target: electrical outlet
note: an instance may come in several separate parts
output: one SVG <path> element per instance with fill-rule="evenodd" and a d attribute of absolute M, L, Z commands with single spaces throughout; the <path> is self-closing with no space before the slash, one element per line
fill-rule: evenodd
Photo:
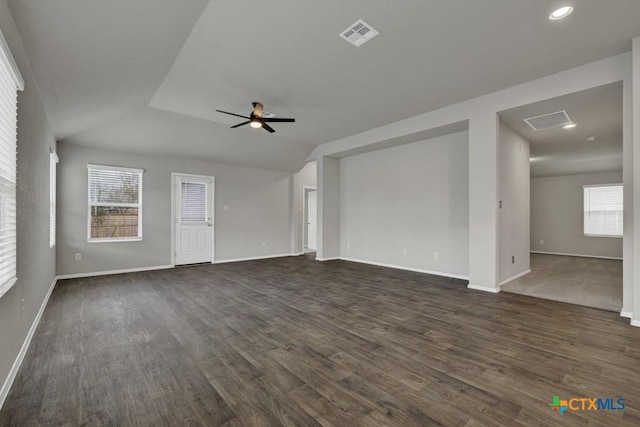
<path fill-rule="evenodd" d="M 225 211 L 229 211 L 230 209 L 229 205 L 223 205 L 223 210 Z"/>
<path fill-rule="evenodd" d="M 82 258 L 82 254 L 80 253 L 76 253 L 75 255 L 75 259 L 76 261 L 80 261 Z"/>
<path fill-rule="evenodd" d="M 264 240 L 262 243 L 262 247 L 266 247 L 266 243 Z"/>
<path fill-rule="evenodd" d="M 23 311 L 25 307 L 25 300 L 23 297 L 21 300 L 21 311 Z"/>
<path fill-rule="evenodd" d="M 407 255 L 407 249 L 405 248 L 402 249 L 402 254 L 405 255 Z"/>
<path fill-rule="evenodd" d="M 349 248 L 351 247 L 349 241 L 346 246 L 347 246 L 347 249 L 351 249 Z"/>
<path fill-rule="evenodd" d="M 540 241 L 540 245 L 544 245 L 544 240 L 541 239 Z"/>
<path fill-rule="evenodd" d="M 433 253 L 433 258 L 436 260 L 440 259 L 439 258 L 439 251 L 438 253 L 437 251 Z"/>
<path fill-rule="evenodd" d="M 515 262 L 515 256 L 512 256 L 512 264 L 516 263 Z"/>

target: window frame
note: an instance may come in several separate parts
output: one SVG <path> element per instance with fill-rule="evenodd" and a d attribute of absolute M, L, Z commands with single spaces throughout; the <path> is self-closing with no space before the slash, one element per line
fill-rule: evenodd
<path fill-rule="evenodd" d="M 11 220 L 5 220 L 0 215 L 0 228 L 7 229 L 14 229 L 15 235 L 12 242 L 3 242 L 3 246 L 6 250 L 1 253 L 0 265 L 8 274 L 2 274 L 2 279 L 7 276 L 6 280 L 0 282 L 0 297 L 4 296 L 17 282 L 17 177 L 17 145 L 18 141 L 17 130 L 18 92 L 24 90 L 24 81 L 1 31 L 0 32 L 0 92 L 3 98 L 0 102 L 0 111 L 4 111 L 0 116 L 0 123 L 2 134 L 9 138 L 1 139 L 7 143 L 0 146 L 0 150 L 5 156 L 3 164 L 8 167 L 3 173 L 4 179 L 14 187 L 6 193 L 9 206 L 13 205 Z M 11 114 L 5 116 L 7 112 Z M 11 117 L 15 112 L 15 117 Z M 4 95 L 8 96 L 5 100 Z"/>
<path fill-rule="evenodd" d="M 56 230 L 57 224 L 57 164 L 60 162 L 56 152 L 53 148 L 50 148 L 50 191 L 49 198 L 50 216 L 49 231 L 50 231 L 49 246 L 50 250 L 56 246 L 57 234 Z"/>
<path fill-rule="evenodd" d="M 613 238 L 620 239 L 624 237 L 624 187 L 623 183 L 609 183 L 607 184 L 586 184 L 582 186 L 583 191 L 582 200 L 583 235 L 584 237 L 603 238 Z M 585 212 L 584 206 L 585 190 L 589 188 L 600 188 L 603 187 L 622 187 L 622 197 L 623 205 L 622 209 L 623 221 L 623 232 L 619 235 L 597 234 L 586 233 Z"/>
<path fill-rule="evenodd" d="M 109 243 L 128 242 L 143 241 L 142 221 L 143 209 L 143 176 L 144 170 L 135 168 L 94 164 L 87 164 L 88 197 L 87 224 L 87 243 Z M 92 203 L 91 198 L 91 170 L 101 170 L 116 171 L 139 174 L 138 204 L 128 203 Z M 100 238 L 91 238 L 91 210 L 92 206 L 106 206 L 129 207 L 138 209 L 138 236 L 126 237 Z"/>

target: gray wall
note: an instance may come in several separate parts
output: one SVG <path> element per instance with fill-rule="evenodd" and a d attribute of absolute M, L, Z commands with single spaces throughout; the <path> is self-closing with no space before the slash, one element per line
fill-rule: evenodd
<path fill-rule="evenodd" d="M 500 159 L 499 182 L 499 198 L 502 202 L 502 207 L 499 211 L 499 283 L 503 282 L 529 270 L 530 264 L 530 143 L 510 128 L 501 122 L 499 138 Z"/>
<path fill-rule="evenodd" d="M 303 213 L 303 207 L 304 201 L 303 192 L 304 186 L 317 188 L 317 164 L 314 160 L 306 164 L 299 172 L 295 174 L 295 178 L 294 193 L 293 197 L 294 201 L 294 216 L 295 220 L 294 227 L 294 253 L 303 253 L 304 249 L 304 245 L 303 241 L 304 237 L 303 228 L 304 224 Z"/>
<path fill-rule="evenodd" d="M 469 223 L 468 132 L 463 132 L 342 159 L 340 161 L 340 256 L 347 258 L 375 262 L 462 276 L 467 276 L 469 269 Z M 438 252 L 438 259 L 434 259 L 434 252 Z"/>
<path fill-rule="evenodd" d="M 622 258 L 622 251 L 623 239 L 619 238 L 595 237 L 584 237 L 583 232 L 583 185 L 596 184 L 622 183 L 622 171 L 613 171 L 552 177 L 536 178 L 531 180 L 531 250 L 535 251 Z M 540 244 L 540 240 L 544 240 L 544 244 Z"/>
<path fill-rule="evenodd" d="M 292 235 L 291 221 L 293 174 L 219 164 L 191 159 L 147 156 L 115 151 L 109 151 L 64 144 L 60 144 L 58 152 L 60 159 L 58 179 L 58 234 L 59 238 L 57 270 L 60 275 L 171 265 L 171 172 L 211 175 L 215 177 L 215 261 L 292 253 Z M 87 243 L 87 163 L 111 165 L 144 169 L 143 182 L 143 240 L 138 242 L 104 243 Z M 75 261 L 75 253 L 82 253 L 82 261 Z M 223 210 L 223 205 L 229 205 L 229 210 Z"/>
<path fill-rule="evenodd" d="M 4 383 L 53 281 L 55 276 L 55 248 L 49 249 L 49 147 L 55 148 L 55 143 L 31 69 L 18 32 L 13 21 L 6 1 L 2 0 L 0 4 L 0 27 L 25 80 L 25 90 L 19 94 L 18 107 L 17 216 L 17 283 L 0 300 L 0 386 Z M 24 308 L 20 307 L 24 298 Z"/>
<path fill-rule="evenodd" d="M 318 177 L 319 186 L 317 196 L 317 235 L 318 237 L 316 255 L 316 259 L 321 260 L 327 260 L 339 258 L 340 254 L 340 181 L 340 162 L 338 158 L 324 156 L 317 161 Z"/>

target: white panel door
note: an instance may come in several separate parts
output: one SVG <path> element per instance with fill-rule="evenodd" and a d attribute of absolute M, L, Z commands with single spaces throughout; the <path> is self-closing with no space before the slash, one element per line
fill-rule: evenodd
<path fill-rule="evenodd" d="M 185 175 L 174 175 L 174 191 L 175 227 L 175 265 L 182 265 L 209 262 L 213 262 L 214 221 L 213 214 L 213 187 L 214 181 L 212 177 L 201 177 Z"/>
<path fill-rule="evenodd" d="M 307 219 L 307 249 L 311 251 L 316 251 L 317 231 L 317 190 L 308 190 L 307 193 L 307 201 L 306 205 Z"/>

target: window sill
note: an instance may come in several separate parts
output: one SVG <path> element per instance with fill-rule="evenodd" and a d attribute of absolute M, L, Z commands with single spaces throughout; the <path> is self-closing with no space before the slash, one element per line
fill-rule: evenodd
<path fill-rule="evenodd" d="M 90 243 L 111 243 L 128 242 L 143 241 L 142 237 L 137 237 L 133 238 L 120 238 L 98 239 L 88 239 L 87 242 Z"/>
<path fill-rule="evenodd" d="M 623 237 L 624 236 L 606 235 L 600 235 L 588 234 L 584 234 L 585 237 L 589 237 L 604 238 L 615 238 L 622 239 Z"/>
<path fill-rule="evenodd" d="M 5 283 L 1 285 L 0 286 L 0 298 L 6 294 L 17 282 L 17 278 L 12 278 Z"/>

